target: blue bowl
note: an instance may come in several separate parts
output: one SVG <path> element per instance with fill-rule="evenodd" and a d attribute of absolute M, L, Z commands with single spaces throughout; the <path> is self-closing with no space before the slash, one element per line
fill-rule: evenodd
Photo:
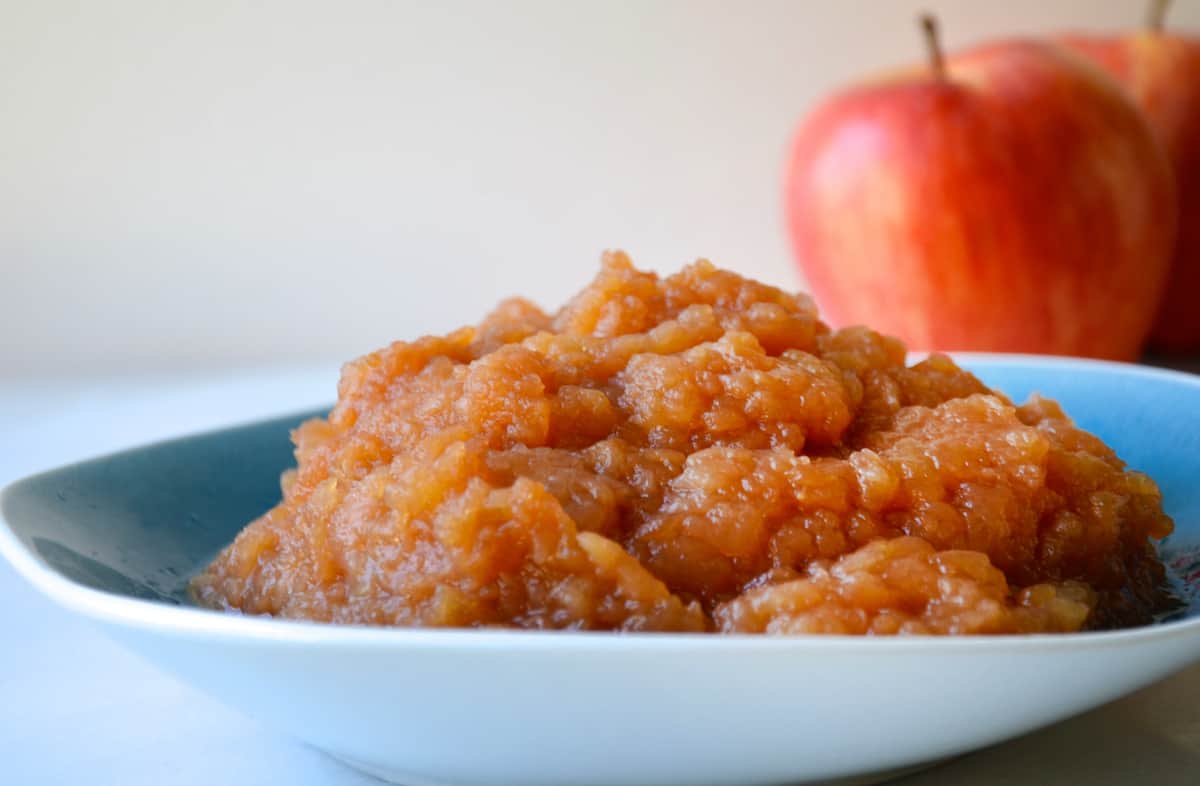
<path fill-rule="evenodd" d="M 229 614 L 190 607 L 186 584 L 247 523 L 279 501 L 279 474 L 293 462 L 288 432 L 314 411 L 166 442 L 80 463 L 16 482 L 0 496 L 0 552 L 35 586 L 154 663 L 228 704 L 378 776 L 403 782 L 501 784 L 756 784 L 818 782 L 921 764 L 998 742 L 1129 693 L 1200 659 L 1197 589 L 1200 578 L 1200 377 L 1137 366 L 1051 358 L 963 355 L 959 360 L 1016 401 L 1035 391 L 1059 400 L 1081 426 L 1101 436 L 1131 465 L 1157 479 L 1177 529 L 1159 548 L 1178 578 L 1186 609 L 1169 622 L 1125 630 L 1061 635 L 950 637 L 741 636 L 416 629 L 326 625 Z M 862 735 L 864 718 L 889 733 Z"/>
<path fill-rule="evenodd" d="M 186 584 L 249 522 L 277 504 L 281 496 L 279 481 L 282 470 L 294 465 L 290 433 L 302 421 L 325 414 L 327 410 L 316 410 L 166 441 L 66 466 L 19 481 L 6 488 L 0 498 L 0 511 L 17 538 L 56 572 L 84 586 L 123 596 L 178 605 L 189 603 Z"/>

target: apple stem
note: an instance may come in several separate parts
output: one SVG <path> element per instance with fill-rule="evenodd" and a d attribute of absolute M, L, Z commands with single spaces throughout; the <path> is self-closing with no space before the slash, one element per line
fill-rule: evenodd
<path fill-rule="evenodd" d="M 919 18 L 919 23 L 924 35 L 931 69 L 936 79 L 942 82 L 946 77 L 945 62 L 941 45 L 937 20 L 935 16 L 929 13 L 922 13 Z"/>
<path fill-rule="evenodd" d="M 1147 26 L 1150 31 L 1155 32 L 1162 32 L 1164 28 L 1165 18 L 1170 0 L 1151 0 L 1147 17 Z"/>

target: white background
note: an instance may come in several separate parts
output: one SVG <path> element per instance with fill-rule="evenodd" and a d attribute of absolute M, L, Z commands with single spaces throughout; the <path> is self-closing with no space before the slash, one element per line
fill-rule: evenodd
<path fill-rule="evenodd" d="M 787 140 L 801 116 L 821 95 L 873 72 L 921 58 L 913 0 L 554 2 L 297 2 L 0 0 L 0 376 L 106 374 L 348 359 L 391 340 L 469 323 L 501 296 L 520 292 L 553 306 L 589 278 L 602 248 L 623 246 L 643 265 L 669 270 L 700 255 L 778 284 L 799 286 L 784 236 L 779 195 Z M 939 13 L 950 49 L 993 37 L 1069 29 L 1117 29 L 1141 22 L 1142 0 L 943 0 L 923 4 Z M 1200 29 L 1200 1 L 1178 0 L 1170 21 Z"/>

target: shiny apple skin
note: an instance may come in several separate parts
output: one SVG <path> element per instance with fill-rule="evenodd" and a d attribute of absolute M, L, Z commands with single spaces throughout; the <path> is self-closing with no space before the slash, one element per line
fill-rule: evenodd
<path fill-rule="evenodd" d="M 1064 48 L 1042 42 L 1015 40 L 985 46 L 948 59 L 943 80 L 927 69 L 913 70 L 833 96 L 810 115 L 795 138 L 786 180 L 786 211 L 796 255 L 817 300 L 835 325 L 862 324 L 902 337 L 914 349 L 1006 351 L 1132 359 L 1140 353 L 1162 294 L 1175 237 L 1176 197 L 1167 158 L 1142 115 L 1111 79 Z"/>

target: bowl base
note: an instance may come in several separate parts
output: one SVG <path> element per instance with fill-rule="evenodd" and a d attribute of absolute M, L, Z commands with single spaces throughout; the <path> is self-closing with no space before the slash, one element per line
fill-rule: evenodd
<path fill-rule="evenodd" d="M 327 752 L 330 757 L 351 768 L 387 783 L 396 784 L 400 786 L 477 786 L 476 783 L 464 783 L 437 779 L 381 765 L 364 762 L 349 757 Z M 866 774 L 831 779 L 825 778 L 790 780 L 786 782 L 787 786 L 804 786 L 808 784 L 826 786 L 869 786 L 897 779 L 939 765 L 949 759 L 939 759 L 908 766 Z"/>

